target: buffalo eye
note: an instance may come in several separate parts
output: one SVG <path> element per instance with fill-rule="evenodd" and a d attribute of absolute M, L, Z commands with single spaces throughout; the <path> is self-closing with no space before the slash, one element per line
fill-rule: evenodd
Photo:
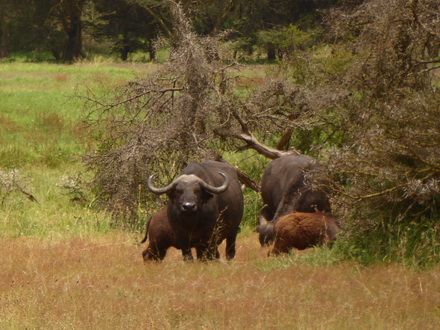
<path fill-rule="evenodd" d="M 179 196 L 183 194 L 183 190 L 182 189 L 178 189 L 174 188 L 175 189 L 172 189 L 166 194 L 170 197 L 168 198 L 174 199 L 178 196 Z"/>

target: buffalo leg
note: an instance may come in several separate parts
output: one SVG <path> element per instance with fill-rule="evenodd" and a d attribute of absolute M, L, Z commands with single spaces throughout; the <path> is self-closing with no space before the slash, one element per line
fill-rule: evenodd
<path fill-rule="evenodd" d="M 220 254 L 218 250 L 217 246 L 211 246 L 207 247 L 203 246 L 204 247 L 197 247 L 196 250 L 197 254 L 197 258 L 204 261 L 209 260 L 219 259 L 220 258 Z"/>
<path fill-rule="evenodd" d="M 191 248 L 184 248 L 186 249 L 182 249 L 182 253 L 184 261 L 192 261 L 194 259 L 192 253 Z"/>
<path fill-rule="evenodd" d="M 274 246 L 272 250 L 272 251 L 269 252 L 269 256 L 270 255 L 276 256 L 282 253 L 290 253 L 291 249 L 291 248 L 287 242 L 283 239 L 279 237 L 278 236 L 275 240 Z"/>
<path fill-rule="evenodd" d="M 196 249 L 197 259 L 200 260 L 204 260 L 206 257 L 206 248 L 202 247 L 197 247 Z"/>
<path fill-rule="evenodd" d="M 226 239 L 226 259 L 229 260 L 233 259 L 235 257 L 236 251 L 236 238 L 237 234 L 235 234 L 228 237 Z"/>
<path fill-rule="evenodd" d="M 144 261 L 149 261 L 151 260 L 156 261 L 160 261 L 164 259 L 166 255 L 167 251 L 167 248 L 157 247 L 152 247 L 150 244 L 147 249 L 142 253 Z"/>
<path fill-rule="evenodd" d="M 192 252 L 190 243 L 188 240 L 184 239 L 179 239 L 177 244 L 176 247 L 182 251 L 183 260 L 186 261 L 190 261 L 194 260 Z"/>

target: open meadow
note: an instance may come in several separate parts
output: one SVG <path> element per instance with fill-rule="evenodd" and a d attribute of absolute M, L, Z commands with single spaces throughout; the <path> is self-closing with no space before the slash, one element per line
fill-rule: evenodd
<path fill-rule="evenodd" d="M 99 94 L 155 70 L 155 65 L 118 65 L 110 63 L 85 63 L 70 65 L 3 63 L 0 67 L 0 172 L 3 179 L 12 177 L 22 190 L 0 186 L 0 235 L 0 329 L 190 329 L 438 329 L 440 325 L 440 266 L 422 270 L 409 269 L 399 264 L 377 264 L 367 267 L 354 262 L 343 261 L 332 251 L 325 248 L 312 249 L 280 257 L 267 257 L 268 248 L 260 248 L 256 234 L 248 224 L 237 237 L 237 257 L 229 263 L 223 260 L 208 263 L 183 261 L 179 251 L 171 249 L 163 262 L 144 263 L 141 256 L 144 246 L 138 245 L 144 233 L 113 226 L 110 216 L 85 204 L 72 201 L 61 187 L 68 177 L 84 170 L 81 160 L 83 154 L 93 150 L 94 144 L 81 124 L 84 99 L 72 96 L 88 91 Z M 260 73 L 249 73 L 243 81 L 252 84 L 264 79 L 265 72 L 259 67 Z M 223 244 L 219 252 L 224 255 Z"/>

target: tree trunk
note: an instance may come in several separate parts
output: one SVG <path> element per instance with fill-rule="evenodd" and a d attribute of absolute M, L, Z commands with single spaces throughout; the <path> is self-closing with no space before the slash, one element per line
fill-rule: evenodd
<path fill-rule="evenodd" d="M 267 51 L 267 59 L 270 61 L 272 61 L 276 59 L 276 53 L 275 49 L 271 48 Z"/>
<path fill-rule="evenodd" d="M 10 38 L 9 25 L 7 21 L 3 21 L 2 24 L 2 34 L 1 39 L 0 54 L 0 58 L 5 58 L 9 56 L 10 52 Z"/>
<path fill-rule="evenodd" d="M 120 56 L 122 61 L 127 61 L 129 52 L 130 50 L 129 42 L 129 38 L 126 36 L 124 36 L 122 42 L 120 50 Z"/>
<path fill-rule="evenodd" d="M 129 46 L 127 45 L 123 45 L 120 51 L 120 53 L 121 57 L 120 55 L 122 61 L 127 61 L 129 52 Z"/>
<path fill-rule="evenodd" d="M 150 56 L 150 61 L 155 61 L 156 57 L 156 50 L 153 44 L 153 41 L 151 40 L 150 39 L 148 49 Z"/>
<path fill-rule="evenodd" d="M 80 59 L 82 56 L 82 30 L 81 15 L 77 15 L 76 13 L 72 13 L 70 19 L 71 23 L 67 31 L 68 39 L 66 43 L 64 55 L 64 60 L 70 62 Z"/>
<path fill-rule="evenodd" d="M 62 23 L 63 30 L 67 37 L 62 47 L 62 59 L 65 61 L 72 62 L 84 57 L 82 50 L 82 16 L 84 5 L 87 0 L 68 0 L 64 1 L 60 1 L 51 9 L 51 23 L 55 25 Z"/>

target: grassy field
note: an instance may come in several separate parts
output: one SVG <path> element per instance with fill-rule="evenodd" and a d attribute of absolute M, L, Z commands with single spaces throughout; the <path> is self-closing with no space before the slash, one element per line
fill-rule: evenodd
<path fill-rule="evenodd" d="M 143 248 L 137 244 L 142 237 L 141 233 L 112 228 L 109 216 L 71 201 L 60 187 L 68 176 L 82 170 L 81 155 L 93 148 L 80 124 L 83 100 L 72 96 L 90 90 L 98 94 L 133 79 L 136 74 L 147 74 L 158 67 L 150 65 L 116 65 L 109 63 L 86 63 L 74 65 L 26 64 L 0 64 L 0 170 L 3 176 L 16 176 L 25 191 L 33 195 L 39 203 L 32 201 L 24 194 L 16 190 L 0 200 L 0 329 L 7 329 L 73 329 L 93 328 L 106 329 L 132 328 L 185 329 L 190 328 L 237 329 L 437 329 L 440 323 L 440 267 L 422 271 L 409 270 L 400 265 L 380 265 L 364 267 L 352 262 L 341 262 L 333 252 L 325 249 L 316 249 L 277 258 L 267 258 L 267 249 L 260 249 L 256 234 L 246 227 L 238 238 L 237 258 L 230 262 L 220 261 L 206 264 L 197 262 L 184 263 L 178 251 L 172 249 L 163 263 L 143 263 L 141 255 Z M 250 70 L 242 81 L 247 84 L 257 84 L 262 78 L 260 73 L 255 78 Z"/>
<path fill-rule="evenodd" d="M 437 329 L 440 321 L 440 268 L 418 273 L 393 265 L 364 268 L 355 264 L 314 265 L 306 260 L 313 250 L 294 257 L 266 258 L 266 249 L 260 250 L 255 234 L 239 237 L 237 258 L 231 262 L 212 262 L 208 264 L 196 262 L 184 263 L 178 251 L 171 250 L 164 262 L 143 264 L 141 256 L 142 248 L 134 245 L 130 235 L 115 232 L 101 237 L 69 239 L 52 243 L 36 238 L 1 238 L 0 303 L 0 328 L 5 329 L 43 328 L 54 329 L 295 329 Z"/>
<path fill-rule="evenodd" d="M 109 229 L 109 219 L 105 214 L 95 213 L 70 201 L 70 199 L 60 187 L 68 178 L 83 170 L 81 158 L 84 153 L 91 150 L 93 146 L 81 124 L 84 100 L 74 95 L 85 95 L 86 90 L 98 95 L 130 80 L 139 74 L 146 74 L 156 69 L 153 65 L 140 65 L 84 64 L 73 65 L 27 64 L 0 64 L 0 170 L 5 174 L 13 173 L 19 178 L 24 190 L 35 197 L 39 203 L 31 203 L 25 194 L 14 192 L 3 201 L 1 208 L 0 232 L 10 236 L 61 237 L 106 233 Z"/>

